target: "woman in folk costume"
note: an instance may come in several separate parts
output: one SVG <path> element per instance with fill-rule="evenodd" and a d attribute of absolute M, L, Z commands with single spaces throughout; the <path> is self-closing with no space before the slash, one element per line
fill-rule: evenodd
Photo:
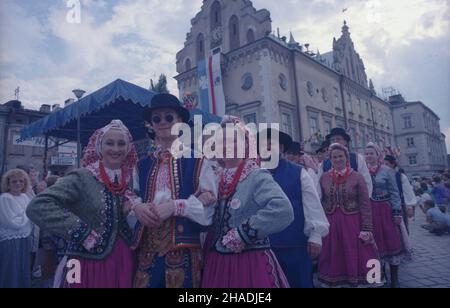
<path fill-rule="evenodd" d="M 132 240 L 132 231 L 128 225 L 127 218 L 131 208 L 136 206 L 139 200 L 132 192 L 129 186 L 132 180 L 132 174 L 137 162 L 137 154 L 129 131 L 120 120 L 114 120 L 108 125 L 96 131 L 90 139 L 83 158 L 83 168 L 72 172 L 35 198 L 28 208 L 27 213 L 31 219 L 44 230 L 63 238 L 68 241 L 66 254 L 68 258 L 79 260 L 81 265 L 81 282 L 72 284 L 65 282 L 64 287 L 77 288 L 131 288 L 135 269 L 134 254 L 130 247 Z"/>
<path fill-rule="evenodd" d="M 320 180 L 323 206 L 330 224 L 329 235 L 324 239 L 322 252 L 319 261 L 319 279 L 324 287 L 369 287 L 367 276 L 369 269 L 367 265 L 369 260 L 377 260 L 378 256 L 372 233 L 372 211 L 367 186 L 362 175 L 352 169 L 349 162 L 349 152 L 345 146 L 338 144 L 333 144 L 330 148 L 330 155 L 332 166 L 331 170 L 323 174 Z"/>
<path fill-rule="evenodd" d="M 399 286 L 398 276 L 399 264 L 411 260 L 411 247 L 403 219 L 401 201 L 399 191 L 397 187 L 396 180 L 395 171 L 387 166 L 383 164 L 383 154 L 379 147 L 373 143 L 369 143 L 366 148 L 366 161 L 372 177 L 373 185 L 373 194 L 371 198 L 373 215 L 374 237 L 379 251 L 380 257 L 390 265 L 391 281 L 391 287 L 395 288 Z"/>
<path fill-rule="evenodd" d="M 150 108 L 145 111 L 144 118 L 151 126 L 154 132 L 151 137 L 155 139 L 157 150 L 140 161 L 138 165 L 141 196 L 146 204 L 138 205 L 134 211 L 139 222 L 136 228 L 136 236 L 133 248 L 137 249 L 138 267 L 134 284 L 135 288 L 199 288 L 201 283 L 202 253 L 200 235 L 212 222 L 214 208 L 203 206 L 210 203 L 205 196 L 213 195 L 208 198 L 214 202 L 218 184 L 213 163 L 207 160 L 184 157 L 179 158 L 172 154 L 171 150 L 178 138 L 177 134 L 173 135 L 172 130 L 176 124 L 188 123 L 190 116 L 189 111 L 183 107 L 175 96 L 167 94 L 160 94 L 153 97 Z"/>
<path fill-rule="evenodd" d="M 241 142 L 235 140 L 234 133 L 230 134 L 229 129 L 224 135 L 224 152 L 234 149 L 237 154 L 237 144 L 245 145 L 245 159 L 231 158 L 218 159 L 223 168 L 219 188 L 219 201 L 216 209 L 212 231 L 208 234 L 205 247 L 205 264 L 202 287 L 207 288 L 284 288 L 288 287 L 288 282 L 274 254 L 270 249 L 268 236 L 279 232 L 288 227 L 293 221 L 294 217 L 292 204 L 268 171 L 261 169 L 256 154 L 256 142 L 251 134 L 245 127 L 239 118 L 231 117 L 226 117 L 222 123 L 223 129 L 227 126 L 237 129 L 238 133 Z"/>

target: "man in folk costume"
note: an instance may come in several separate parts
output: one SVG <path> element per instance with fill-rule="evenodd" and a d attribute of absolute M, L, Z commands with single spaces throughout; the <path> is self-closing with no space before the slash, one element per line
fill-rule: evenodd
<path fill-rule="evenodd" d="M 396 180 L 397 186 L 399 191 L 402 204 L 402 213 L 405 225 L 409 233 L 409 218 L 412 218 L 414 214 L 414 208 L 417 204 L 417 199 L 414 192 L 414 189 L 406 175 L 401 173 L 398 169 L 398 163 L 396 157 L 392 155 L 387 155 L 384 160 L 386 165 L 392 169 L 396 172 Z"/>
<path fill-rule="evenodd" d="M 171 147 L 178 137 L 171 134 L 173 126 L 178 123 L 188 123 L 190 116 L 189 111 L 183 107 L 175 96 L 168 94 L 158 94 L 152 99 L 151 106 L 144 113 L 144 120 L 152 125 L 157 151 L 140 161 L 138 167 L 139 171 L 140 193 L 145 204 L 133 208 L 138 220 L 135 245 L 138 256 L 138 268 L 135 280 L 135 288 L 195 288 L 200 287 L 201 278 L 202 256 L 200 234 L 204 228 L 212 223 L 214 209 L 203 206 L 213 203 L 217 194 L 217 177 L 211 162 L 202 159 L 184 158 L 178 159 L 172 156 Z M 198 182 L 202 178 L 202 185 Z"/>
<path fill-rule="evenodd" d="M 354 171 L 359 172 L 363 176 L 366 183 L 370 196 L 372 193 L 372 181 L 371 176 L 366 164 L 364 156 L 359 154 L 350 152 L 350 161 L 350 165 Z M 346 147 L 350 151 L 350 147 L 351 137 L 347 134 L 345 130 L 341 128 L 333 128 L 330 133 L 330 134 L 326 136 L 326 140 L 331 144 L 337 143 L 342 145 Z M 323 174 L 331 170 L 332 168 L 332 164 L 330 159 L 324 160 L 319 168 L 318 177 L 321 178 Z"/>
<path fill-rule="evenodd" d="M 271 247 L 284 271 L 292 288 L 313 288 L 313 260 L 318 258 L 322 247 L 322 238 L 328 235 L 329 224 L 324 212 L 319 196 L 316 190 L 316 184 L 310 176 L 305 168 L 281 158 L 280 153 L 285 153 L 292 143 L 292 138 L 283 132 L 279 132 L 280 152 L 273 155 L 280 155 L 280 159 L 277 168 L 270 170 L 274 179 L 280 186 L 289 199 L 293 207 L 294 213 L 294 221 L 288 228 L 281 232 L 270 236 Z M 278 133 L 271 129 L 267 129 L 268 143 L 266 146 L 260 138 L 260 143 L 262 147 L 271 148 L 272 134 Z M 266 136 L 262 132 L 259 138 Z"/>

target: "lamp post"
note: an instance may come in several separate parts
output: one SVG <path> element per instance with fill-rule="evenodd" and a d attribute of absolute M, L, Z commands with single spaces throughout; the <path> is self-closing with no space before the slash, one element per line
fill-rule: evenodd
<path fill-rule="evenodd" d="M 80 105 L 79 107 L 80 100 L 86 92 L 80 89 L 76 89 L 72 91 L 77 98 L 78 100 L 76 103 L 77 123 L 77 168 L 80 168 L 81 152 L 81 136 L 80 109 Z"/>

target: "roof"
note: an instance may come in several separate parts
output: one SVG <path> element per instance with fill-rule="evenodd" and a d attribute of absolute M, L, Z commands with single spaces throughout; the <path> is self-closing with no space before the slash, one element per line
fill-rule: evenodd
<path fill-rule="evenodd" d="M 46 135 L 69 140 L 77 140 L 77 114 L 81 114 L 81 138 L 82 144 L 87 144 L 87 141 L 94 131 L 108 124 L 112 119 L 119 119 L 128 127 L 135 140 L 141 140 L 147 137 L 147 131 L 142 116 L 144 109 L 149 106 L 153 97 L 156 93 L 143 88 L 128 82 L 119 79 L 102 88 L 76 102 L 41 119 L 24 128 L 21 132 L 21 139 L 28 139 L 34 137 Z M 203 114 L 203 121 L 207 123 L 220 121 L 220 119 L 200 110 L 193 110 L 191 114 Z"/>

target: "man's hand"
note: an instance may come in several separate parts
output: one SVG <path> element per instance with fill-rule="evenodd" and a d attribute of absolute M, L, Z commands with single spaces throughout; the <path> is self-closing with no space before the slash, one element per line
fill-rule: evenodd
<path fill-rule="evenodd" d="M 401 225 L 403 218 L 400 216 L 395 216 L 394 219 L 395 224 L 399 226 Z"/>
<path fill-rule="evenodd" d="M 175 210 L 175 203 L 173 200 L 169 200 L 171 201 L 160 203 L 162 204 L 156 205 L 155 206 L 155 211 L 159 218 L 160 218 L 161 222 L 163 222 L 170 218 L 170 217 L 174 216 Z"/>
<path fill-rule="evenodd" d="M 308 253 L 312 260 L 313 260 L 317 259 L 320 255 L 322 248 L 323 247 L 319 245 L 311 242 L 309 243 L 308 244 L 308 248 L 307 246 Z"/>
<path fill-rule="evenodd" d="M 134 211 L 137 219 L 138 219 L 140 223 L 149 228 L 154 229 L 159 228 L 162 224 L 162 222 L 160 218 L 155 210 L 153 205 L 147 204 L 140 204 L 135 207 Z"/>

